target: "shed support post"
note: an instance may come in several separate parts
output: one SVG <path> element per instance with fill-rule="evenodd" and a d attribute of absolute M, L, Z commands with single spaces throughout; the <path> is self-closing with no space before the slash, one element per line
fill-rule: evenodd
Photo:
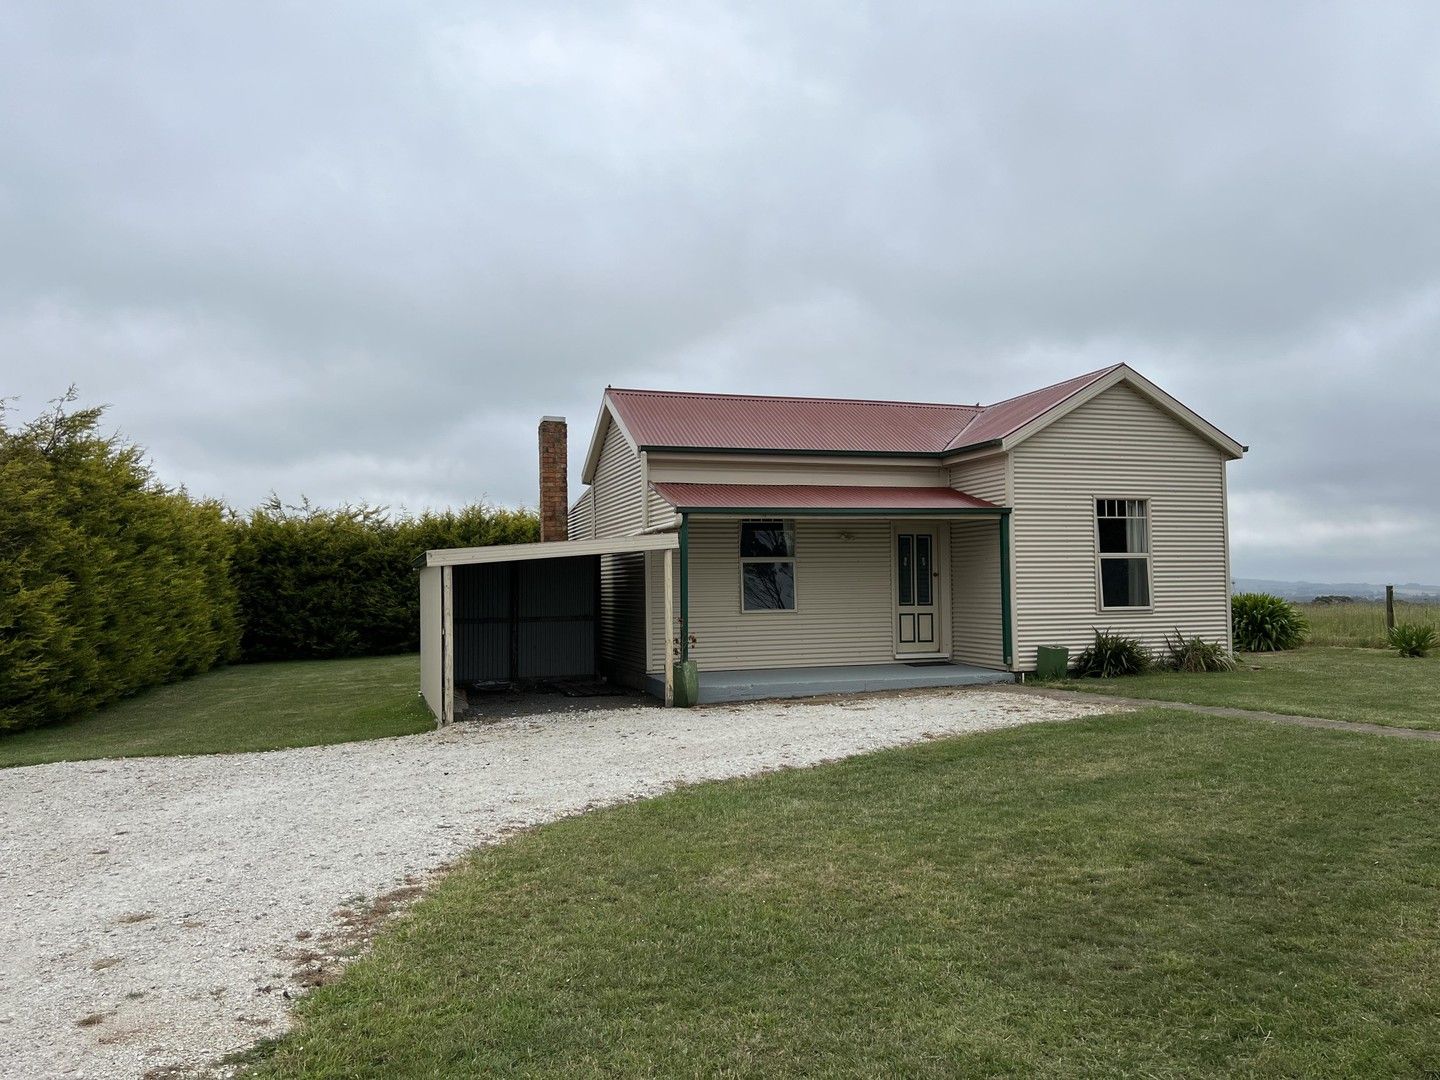
<path fill-rule="evenodd" d="M 1001 515 L 999 522 L 1002 654 L 1004 665 L 1008 668 L 1013 667 L 1012 612 L 1010 562 L 1010 516 L 1008 512 Z"/>
<path fill-rule="evenodd" d="M 664 704 L 668 707 L 673 705 L 674 697 L 674 666 L 673 643 L 675 636 L 674 585 L 674 556 L 672 551 L 667 550 L 662 553 L 664 564 L 664 633 L 662 662 L 664 666 Z"/>
<path fill-rule="evenodd" d="M 448 565 L 442 567 L 441 584 L 442 661 L 440 725 L 444 726 L 454 722 L 455 669 L 454 660 L 455 639 L 453 630 L 454 622 L 453 599 L 453 568 Z"/>

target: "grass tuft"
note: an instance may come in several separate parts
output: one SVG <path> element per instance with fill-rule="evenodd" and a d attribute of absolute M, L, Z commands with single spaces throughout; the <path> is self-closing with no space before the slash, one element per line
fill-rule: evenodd
<path fill-rule="evenodd" d="M 1164 656 L 1161 667 L 1177 672 L 1196 673 L 1234 671 L 1237 664 L 1224 643 L 1207 641 L 1199 636 L 1185 638 L 1177 627 L 1173 640 L 1167 635 L 1164 644 Z"/>
<path fill-rule="evenodd" d="M 1252 652 L 1274 652 L 1296 648 L 1306 640 L 1308 626 L 1304 617 L 1294 605 L 1280 597 L 1264 593 L 1237 593 L 1232 598 L 1232 624 L 1234 644 L 1237 649 Z"/>
<path fill-rule="evenodd" d="M 1396 649 L 1401 657 L 1412 658 L 1423 658 L 1440 644 L 1434 627 L 1415 623 L 1399 623 L 1391 630 L 1388 636 L 1389 644 Z"/>
<path fill-rule="evenodd" d="M 1072 670 L 1077 677 L 1107 679 L 1141 674 L 1153 667 L 1153 660 L 1148 650 L 1138 639 L 1109 631 L 1101 631 L 1097 627 L 1091 644 L 1075 660 Z"/>

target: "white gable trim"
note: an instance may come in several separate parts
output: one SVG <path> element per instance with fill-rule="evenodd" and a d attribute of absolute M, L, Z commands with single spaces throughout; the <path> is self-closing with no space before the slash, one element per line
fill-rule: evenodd
<path fill-rule="evenodd" d="M 607 390 L 597 417 L 581 477 L 582 484 L 592 484 L 603 448 L 604 440 L 610 424 L 617 426 L 632 452 L 639 453 L 638 445 L 621 420 L 611 401 Z"/>
<path fill-rule="evenodd" d="M 1029 422 L 1002 440 L 1001 448 L 1008 451 L 1094 398 L 1117 385 L 1124 383 L 1153 405 L 1219 448 L 1233 459 L 1240 459 L 1248 449 L 1125 364 Z"/>

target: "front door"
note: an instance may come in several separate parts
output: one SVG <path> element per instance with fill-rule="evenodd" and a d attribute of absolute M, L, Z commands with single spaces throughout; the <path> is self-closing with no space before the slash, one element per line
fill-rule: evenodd
<path fill-rule="evenodd" d="M 939 652 L 940 646 L 937 607 L 939 572 L 935 565 L 936 537 L 932 531 L 916 530 L 898 532 L 895 536 L 897 584 L 897 652 L 903 654 L 926 654 Z"/>

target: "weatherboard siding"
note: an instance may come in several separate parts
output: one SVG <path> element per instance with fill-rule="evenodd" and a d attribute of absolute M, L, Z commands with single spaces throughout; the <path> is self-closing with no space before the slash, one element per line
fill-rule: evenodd
<path fill-rule="evenodd" d="M 1228 641 L 1229 624 L 1224 462 L 1218 449 L 1125 386 L 1117 386 L 1103 392 L 1013 449 L 1013 582 L 1016 667 L 1033 670 L 1038 645 L 1065 645 L 1074 653 L 1086 646 L 1097 627 L 1137 637 L 1153 648 L 1176 630 L 1215 641 Z M 1152 610 L 1100 610 L 1097 587 L 1094 500 L 1098 498 L 1149 499 Z"/>
<path fill-rule="evenodd" d="M 675 508 L 652 489 L 646 492 L 648 511 L 648 518 L 647 527 L 653 527 L 665 525 L 672 521 L 676 513 Z"/>
<path fill-rule="evenodd" d="M 1008 454 L 997 453 L 979 459 L 962 461 L 952 465 L 948 471 L 948 487 L 999 505 L 1010 505 L 1010 496 L 1008 476 Z"/>
<path fill-rule="evenodd" d="M 905 486 L 942 487 L 946 485 L 946 471 L 936 463 L 890 458 L 829 459 L 814 457 L 799 457 L 789 460 L 766 459 L 761 456 L 684 454 L 667 456 L 652 451 L 648 456 L 650 482 L 729 484 L 805 484 L 847 486 Z"/>
<path fill-rule="evenodd" d="M 697 640 L 690 653 L 702 670 L 878 663 L 894 661 L 891 532 L 890 521 L 829 519 L 796 521 L 796 611 L 787 612 L 741 612 L 738 520 L 691 520 L 689 542 L 689 626 Z M 663 635 L 652 604 L 652 657 L 663 650 Z"/>
<path fill-rule="evenodd" d="M 645 621 L 645 556 L 641 554 L 602 556 L 600 579 L 599 653 L 609 674 L 623 682 L 638 683 L 646 668 Z M 617 424 L 610 424 L 603 442 L 590 491 L 593 536 L 600 538 L 634 535 L 642 532 L 642 470 L 640 458 L 625 439 Z"/>
<path fill-rule="evenodd" d="M 952 656 L 957 661 L 992 667 L 1004 667 L 1001 616 L 999 521 L 992 520 L 954 521 L 950 528 Z"/>
<path fill-rule="evenodd" d="M 646 656 L 647 672 L 663 672 L 663 659 L 666 654 L 666 636 L 664 622 L 665 599 L 664 592 L 664 552 L 651 552 L 647 557 L 646 575 L 647 585 Z M 677 626 L 675 633 L 678 637 L 679 604 L 678 551 L 674 557 L 674 614 Z"/>
<path fill-rule="evenodd" d="M 568 538 L 572 540 L 591 539 L 595 538 L 595 505 L 593 488 L 589 488 L 574 504 L 570 509 L 567 530 Z"/>
<path fill-rule="evenodd" d="M 594 503 L 594 525 L 596 538 L 604 538 L 638 534 L 642 529 L 642 491 L 640 459 L 625 439 L 618 426 L 610 424 L 596 466 L 592 488 Z"/>

